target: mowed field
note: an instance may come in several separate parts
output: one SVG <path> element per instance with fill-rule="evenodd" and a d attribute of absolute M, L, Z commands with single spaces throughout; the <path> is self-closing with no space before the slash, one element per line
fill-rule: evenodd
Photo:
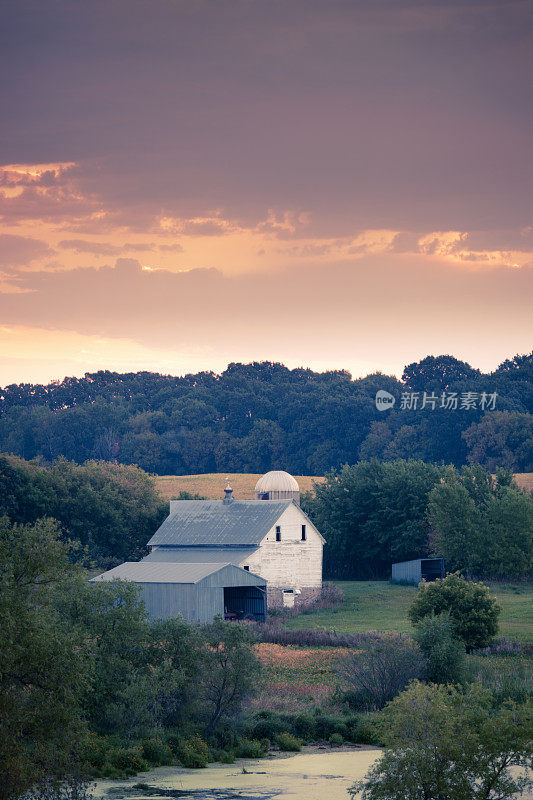
<path fill-rule="evenodd" d="M 417 591 L 416 587 L 397 585 L 384 581 L 356 581 L 334 581 L 335 585 L 343 591 L 345 598 L 344 603 L 336 608 L 298 616 L 287 621 L 286 626 L 293 629 L 313 628 L 337 630 L 341 632 L 358 633 L 370 631 L 407 633 L 411 631 L 411 626 L 408 616 L 408 609 Z M 526 643 L 533 643 L 533 584 L 490 584 L 491 592 L 496 598 L 502 610 L 500 618 L 500 636 Z"/>
<path fill-rule="evenodd" d="M 234 491 L 235 499 L 253 499 L 255 485 L 261 474 L 225 473 L 208 473 L 210 474 L 161 476 L 156 476 L 155 480 L 160 493 L 165 499 L 177 498 L 181 490 L 194 494 L 198 494 L 207 499 L 221 499 L 228 479 Z M 312 490 L 314 482 L 321 483 L 325 479 L 320 476 L 295 476 L 302 492 Z M 527 490 L 533 490 L 533 473 L 520 473 L 515 475 L 515 479 L 518 485 Z"/>
<path fill-rule="evenodd" d="M 231 473 L 217 473 L 177 476 L 155 476 L 156 484 L 162 496 L 166 499 L 178 498 L 180 491 L 186 491 L 192 494 L 198 494 L 207 499 L 222 499 L 227 480 L 234 490 L 234 498 L 244 500 L 254 499 L 254 492 L 255 486 L 262 474 Z M 301 492 L 313 490 L 313 481 L 322 482 L 325 478 L 317 476 L 295 476 Z"/>

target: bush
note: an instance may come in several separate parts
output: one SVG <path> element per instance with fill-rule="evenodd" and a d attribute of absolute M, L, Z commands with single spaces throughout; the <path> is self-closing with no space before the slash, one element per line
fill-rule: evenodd
<path fill-rule="evenodd" d="M 280 734 L 289 733 L 301 742 L 307 743 L 315 741 L 328 741 L 332 734 L 338 734 L 346 741 L 357 743 L 376 744 L 376 737 L 367 715 L 347 714 L 334 716 L 321 713 L 293 715 L 267 711 L 263 711 L 248 721 L 245 727 L 247 738 L 261 739 L 267 750 L 271 740 L 277 743 L 277 739 Z M 268 736 L 264 734 L 267 730 L 271 732 Z"/>
<path fill-rule="evenodd" d="M 172 759 L 172 753 L 170 747 L 159 738 L 150 738 L 142 741 L 142 754 L 144 759 L 156 766 L 167 765 L 171 763 Z"/>
<path fill-rule="evenodd" d="M 263 758 L 265 754 L 265 748 L 261 741 L 254 739 L 244 739 L 238 747 L 235 755 L 240 758 Z"/>
<path fill-rule="evenodd" d="M 380 744 L 379 737 L 376 733 L 373 721 L 370 715 L 364 715 L 363 719 L 358 720 L 356 724 L 352 725 L 349 730 L 349 734 L 346 738 L 351 742 L 359 744 L 378 745 Z"/>
<path fill-rule="evenodd" d="M 301 745 L 298 739 L 289 732 L 286 731 L 281 733 L 276 736 L 276 742 L 280 749 L 280 750 L 290 752 L 297 752 L 301 750 Z"/>
<path fill-rule="evenodd" d="M 316 738 L 316 719 L 308 715 L 300 714 L 294 718 L 291 727 L 291 731 L 298 737 L 305 741 L 310 741 Z"/>
<path fill-rule="evenodd" d="M 346 698 L 350 705 L 358 710 L 367 711 L 380 710 L 413 680 L 421 677 L 424 664 L 421 652 L 417 645 L 407 637 L 397 636 L 389 636 L 372 646 L 365 652 L 355 653 L 345 673 L 346 680 L 354 687 L 352 692 L 346 694 Z"/>
<path fill-rule="evenodd" d="M 284 730 L 286 726 L 284 722 L 279 715 L 274 712 L 265 711 L 260 713 L 251 728 L 251 733 L 252 737 L 260 740 L 263 739 L 275 740 L 276 736 Z"/>
<path fill-rule="evenodd" d="M 89 765 L 99 771 L 101 771 L 106 761 L 109 744 L 105 738 L 91 732 L 87 737 L 84 754 L 86 760 Z"/>
<path fill-rule="evenodd" d="M 220 763 L 227 764 L 233 764 L 235 761 L 235 755 L 232 751 L 228 751 L 222 750 L 219 755 L 219 759 Z"/>
<path fill-rule="evenodd" d="M 207 743 L 199 736 L 195 735 L 181 742 L 178 748 L 177 755 L 183 767 L 197 769 L 206 767 L 210 760 L 211 756 Z"/>
<path fill-rule="evenodd" d="M 106 760 L 111 767 L 122 772 L 126 772 L 130 774 L 134 774 L 148 770 L 149 765 L 143 757 L 141 745 L 111 748 L 107 751 Z"/>
<path fill-rule="evenodd" d="M 343 744 L 344 740 L 341 734 L 337 733 L 332 733 L 329 738 L 329 742 L 331 746 L 339 746 Z"/>
<path fill-rule="evenodd" d="M 463 643 L 456 637 L 453 623 L 450 618 L 449 614 L 445 613 L 435 617 L 425 617 L 417 624 L 414 636 L 425 658 L 424 673 L 425 680 L 434 683 L 442 683 L 457 684 L 463 682 L 465 673 L 465 648 Z"/>
<path fill-rule="evenodd" d="M 432 615 L 436 616 L 447 612 L 452 620 L 456 634 L 464 643 L 467 651 L 488 646 L 498 631 L 498 619 L 501 609 L 490 595 L 488 587 L 482 584 L 468 581 L 458 573 L 453 573 L 442 579 L 422 585 L 409 610 L 409 617 L 414 625 L 418 624 L 423 618 Z"/>
<path fill-rule="evenodd" d="M 318 740 L 328 740 L 331 735 L 336 733 L 339 734 L 345 738 L 348 736 L 348 725 L 345 719 L 324 715 L 318 715 L 315 720 L 315 729 L 314 738 Z"/>

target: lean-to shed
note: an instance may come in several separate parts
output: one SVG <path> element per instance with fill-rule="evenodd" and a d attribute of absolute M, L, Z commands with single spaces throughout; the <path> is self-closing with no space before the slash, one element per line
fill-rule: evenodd
<path fill-rule="evenodd" d="M 392 564 L 392 581 L 412 584 L 417 586 L 422 580 L 431 581 L 445 577 L 444 562 L 442 558 L 424 558 Z"/>
<path fill-rule="evenodd" d="M 187 563 L 142 561 L 138 562 L 126 562 L 92 579 L 93 582 L 119 580 L 125 580 L 133 582 L 141 587 L 142 597 L 149 615 L 153 619 L 174 617 L 180 615 L 190 622 L 208 623 L 218 614 L 227 618 L 251 618 L 261 621 L 266 620 L 267 607 L 266 590 L 266 580 L 231 563 Z"/>

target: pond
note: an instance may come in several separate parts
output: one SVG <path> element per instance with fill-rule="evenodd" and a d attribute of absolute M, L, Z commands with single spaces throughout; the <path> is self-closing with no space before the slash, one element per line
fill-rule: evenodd
<path fill-rule="evenodd" d="M 98 780 L 94 792 L 94 797 L 106 800 L 160 800 L 164 798 L 179 798 L 183 800 L 277 800 L 281 798 L 295 800 L 348 800 L 347 788 L 357 779 L 364 776 L 369 767 L 381 753 L 378 749 L 365 747 L 355 748 L 320 749 L 308 747 L 302 752 L 291 756 L 276 754 L 262 760 L 240 759 L 232 765 L 213 764 L 202 770 L 193 770 L 176 767 L 161 767 L 127 780 Z M 134 788 L 142 783 L 143 788 Z"/>

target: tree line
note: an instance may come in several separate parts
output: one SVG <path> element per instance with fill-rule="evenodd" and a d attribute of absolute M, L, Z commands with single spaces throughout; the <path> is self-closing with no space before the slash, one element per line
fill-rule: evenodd
<path fill-rule="evenodd" d="M 138 465 L 146 471 L 159 474 L 190 474 L 220 471 L 259 472 L 281 468 L 296 474 L 319 474 L 343 464 L 376 457 L 385 462 L 405 457 L 458 466 L 476 462 L 493 471 L 498 467 L 513 471 L 533 471 L 533 354 L 508 359 L 488 375 L 451 356 L 428 357 L 405 367 L 401 380 L 378 372 L 356 380 L 344 369 L 320 373 L 301 368 L 291 370 L 279 363 L 230 364 L 223 373 L 204 372 L 178 377 L 145 372 L 122 374 L 104 371 L 45 384 L 16 384 L 0 389 L 0 450 L 29 460 L 38 457 L 51 462 L 62 456 L 79 464 L 91 459 Z M 395 397 L 395 405 L 383 412 L 377 410 L 374 396 L 382 389 Z M 417 394 L 416 403 L 402 401 L 402 394 Z M 462 396 L 475 395 L 479 402 L 461 403 Z M 480 400 L 483 395 L 497 395 L 493 404 Z M 424 393 L 433 400 L 424 404 Z"/>
<path fill-rule="evenodd" d="M 87 566 L 111 567 L 126 560 L 138 560 L 146 554 L 146 544 L 168 512 L 168 505 L 159 495 L 152 478 L 137 467 L 104 462 L 89 461 L 81 465 L 60 458 L 46 466 L 34 461 L 30 462 L 11 456 L 0 456 L 0 517 L 5 516 L 12 522 L 22 524 L 33 523 L 44 518 L 53 519 L 57 524 L 62 540 L 71 543 L 70 555 L 72 559 Z"/>
<path fill-rule="evenodd" d="M 526 579 L 532 575 L 533 537 L 533 493 L 524 491 L 515 485 L 509 472 L 499 471 L 496 477 L 479 465 L 456 467 L 450 465 L 445 467 L 414 460 L 383 462 L 373 459 L 327 473 L 325 483 L 315 485 L 315 492 L 302 496 L 302 505 L 326 539 L 324 554 L 324 572 L 329 578 L 348 579 L 366 579 L 389 578 L 392 563 L 433 555 L 444 557 L 447 571 L 459 570 L 471 577 L 497 579 Z"/>
<path fill-rule="evenodd" d="M 302 495 L 302 506 L 327 540 L 324 552 L 324 574 L 326 578 L 350 579 L 388 579 L 392 563 L 432 555 L 443 556 L 448 570 L 459 570 L 472 577 L 496 579 L 522 579 L 531 575 L 533 544 L 533 494 L 516 487 L 510 474 L 499 469 L 496 477 L 478 465 L 460 467 L 441 466 L 416 460 L 379 461 L 374 459 L 328 472 L 324 482 L 315 486 L 315 491 Z M 47 517 L 56 521 L 63 541 L 72 543 L 70 558 L 86 566 L 110 567 L 127 560 L 138 560 L 147 553 L 146 544 L 168 513 L 168 505 L 159 495 L 153 478 L 135 466 L 93 461 L 80 465 L 61 459 L 46 465 L 0 454 L 0 514 L 21 525 Z"/>

